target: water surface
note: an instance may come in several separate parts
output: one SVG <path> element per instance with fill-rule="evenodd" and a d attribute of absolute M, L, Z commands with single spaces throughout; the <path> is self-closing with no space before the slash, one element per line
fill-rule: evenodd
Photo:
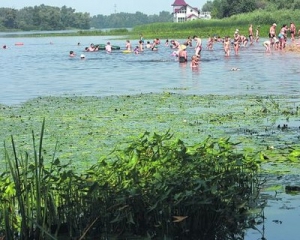
<path fill-rule="evenodd" d="M 238 56 L 234 56 L 233 50 L 230 57 L 224 57 L 221 43 L 215 44 L 213 51 L 208 51 L 205 47 L 205 40 L 199 69 L 193 71 L 188 64 L 179 64 L 172 54 L 173 50 L 165 46 L 163 41 L 157 52 L 147 50 L 141 54 L 124 54 L 120 51 L 116 51 L 111 54 L 107 54 L 103 51 L 86 53 L 86 60 L 82 62 L 79 58 L 85 47 L 92 43 L 105 43 L 110 40 L 112 44 L 125 48 L 125 40 L 111 40 L 107 37 L 60 37 L 50 38 L 0 38 L 0 46 L 7 44 L 8 50 L 1 49 L 0 64 L 2 68 L 0 75 L 1 82 L 0 97 L 0 104 L 18 104 L 35 97 L 51 95 L 55 96 L 64 95 L 92 95 L 101 96 L 155 92 L 172 91 L 181 92 L 187 94 L 248 94 L 263 95 L 270 94 L 299 95 L 299 81 L 300 71 L 299 66 L 300 54 L 275 52 L 269 54 L 264 52 L 262 44 L 258 43 L 250 47 L 242 47 Z M 70 50 L 76 51 L 77 56 L 71 60 L 68 55 Z M 189 58 L 194 54 L 194 48 L 187 48 Z M 14 46 L 18 42 L 23 42 L 23 46 Z M 241 69 L 238 71 L 230 71 L 233 67 Z M 133 47 L 137 44 L 137 40 L 132 40 Z M 80 47 L 76 44 L 80 42 Z"/>

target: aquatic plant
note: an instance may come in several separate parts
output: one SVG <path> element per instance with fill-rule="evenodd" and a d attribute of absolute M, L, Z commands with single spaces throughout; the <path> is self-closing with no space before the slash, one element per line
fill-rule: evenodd
<path fill-rule="evenodd" d="M 216 139 L 208 138 L 201 143 L 187 147 L 182 140 L 174 138 L 170 132 L 160 135 L 146 132 L 136 139 L 131 141 L 127 148 L 117 149 L 87 170 L 80 173 L 74 173 L 67 164 L 63 165 L 55 156 L 55 149 L 49 164 L 45 164 L 43 142 L 45 127 L 44 120 L 38 144 L 32 131 L 32 151 L 18 152 L 17 145 L 12 136 L 12 147 L 5 146 L 6 156 L 10 168 L 0 176 L 1 198 L 0 234 L 9 239 L 56 239 L 60 237 L 74 237 L 78 239 L 95 236 L 123 236 L 127 234 L 152 237 L 157 236 L 185 239 L 212 239 L 236 236 L 242 236 L 244 228 L 249 225 L 251 217 L 247 212 L 253 207 L 259 191 L 259 181 L 256 175 L 259 166 L 256 159 L 256 155 L 239 153 L 235 148 L 236 144 L 226 139 Z"/>

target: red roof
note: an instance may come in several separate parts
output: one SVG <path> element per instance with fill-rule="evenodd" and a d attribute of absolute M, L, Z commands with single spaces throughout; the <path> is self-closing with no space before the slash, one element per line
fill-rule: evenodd
<path fill-rule="evenodd" d="M 175 0 L 173 4 L 170 6 L 186 6 L 189 4 L 186 4 L 185 0 Z"/>
<path fill-rule="evenodd" d="M 193 17 L 199 18 L 198 17 L 198 16 L 194 14 L 192 14 L 187 17 L 189 19 Z"/>

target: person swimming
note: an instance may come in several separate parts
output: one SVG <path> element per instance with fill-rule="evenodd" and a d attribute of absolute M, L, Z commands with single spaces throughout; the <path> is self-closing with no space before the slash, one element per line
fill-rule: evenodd
<path fill-rule="evenodd" d="M 69 57 L 75 57 L 77 55 L 73 52 L 75 51 L 70 51 L 69 53 Z"/>

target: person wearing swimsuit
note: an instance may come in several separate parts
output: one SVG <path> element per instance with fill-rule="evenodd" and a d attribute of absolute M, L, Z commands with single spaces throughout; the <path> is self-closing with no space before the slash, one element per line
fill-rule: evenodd
<path fill-rule="evenodd" d="M 291 40 L 294 41 L 295 39 L 296 27 L 294 23 L 292 21 L 290 24 L 290 30 Z"/>
<path fill-rule="evenodd" d="M 238 55 L 239 50 L 240 38 L 240 34 L 239 36 L 238 32 L 235 32 L 234 38 L 234 42 L 232 43 L 234 43 L 234 47 L 235 55 Z"/>
<path fill-rule="evenodd" d="M 181 44 L 180 49 L 178 53 L 178 57 L 179 63 L 183 63 L 187 62 L 187 58 L 186 45 L 182 45 Z"/>

